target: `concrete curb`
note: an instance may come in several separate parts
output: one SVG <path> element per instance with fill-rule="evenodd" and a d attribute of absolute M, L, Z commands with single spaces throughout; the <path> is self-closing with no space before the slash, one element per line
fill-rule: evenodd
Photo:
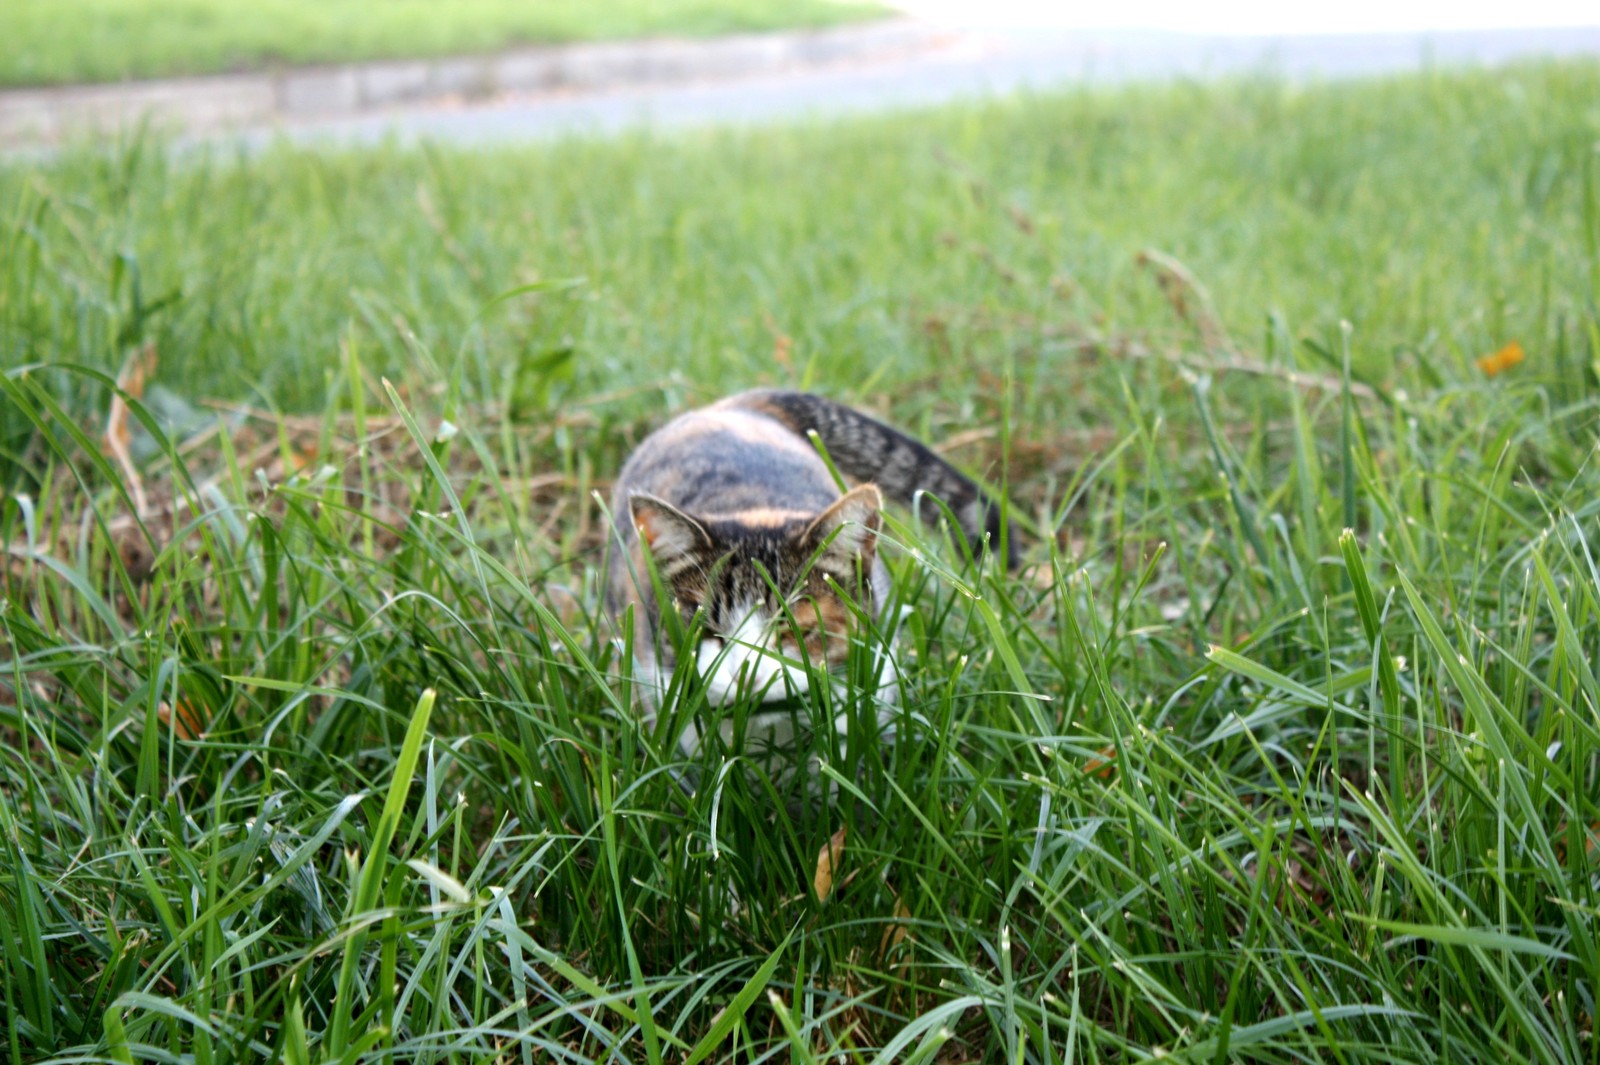
<path fill-rule="evenodd" d="M 708 39 L 658 39 L 522 48 L 484 55 L 298 68 L 254 74 L 156 80 L 47 89 L 0 91 L 0 147 L 55 143 L 74 135 L 111 133 L 145 121 L 166 132 L 191 134 L 252 127 L 398 107 L 488 99 L 503 94 L 577 93 L 727 79 L 890 57 L 934 46 L 942 37 L 934 27 L 906 18 L 824 30 L 740 35 Z"/>

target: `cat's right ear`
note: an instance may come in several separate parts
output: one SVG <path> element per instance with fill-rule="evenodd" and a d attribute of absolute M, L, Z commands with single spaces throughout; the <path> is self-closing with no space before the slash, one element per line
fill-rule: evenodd
<path fill-rule="evenodd" d="M 878 536 L 882 522 L 882 495 L 878 487 L 872 484 L 865 484 L 857 487 L 836 501 L 813 521 L 802 535 L 802 541 L 809 550 L 825 541 L 828 545 L 817 558 L 817 563 L 823 570 L 844 578 L 854 574 L 858 563 L 865 569 L 870 570 L 876 554 Z"/>
<path fill-rule="evenodd" d="M 660 498 L 643 492 L 635 492 L 630 495 L 629 503 L 633 524 L 641 540 L 650 550 L 662 579 L 672 582 L 692 569 L 706 564 L 713 546 L 710 535 L 698 521 Z"/>

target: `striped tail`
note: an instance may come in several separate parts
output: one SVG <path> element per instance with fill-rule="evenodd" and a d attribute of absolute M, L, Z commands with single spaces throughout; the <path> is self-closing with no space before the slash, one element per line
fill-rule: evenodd
<path fill-rule="evenodd" d="M 899 431 L 853 409 L 817 395 L 793 391 L 755 390 L 730 397 L 715 406 L 749 410 L 770 416 L 799 435 L 815 430 L 838 470 L 858 482 L 873 482 L 890 498 L 908 507 L 920 491 L 941 499 L 957 517 L 962 532 L 976 556 L 987 536 L 991 552 L 1001 550 L 1001 509 L 997 501 L 925 445 Z M 1005 543 L 1007 567 L 1014 569 L 1019 561 L 1015 539 L 1008 536 Z"/>

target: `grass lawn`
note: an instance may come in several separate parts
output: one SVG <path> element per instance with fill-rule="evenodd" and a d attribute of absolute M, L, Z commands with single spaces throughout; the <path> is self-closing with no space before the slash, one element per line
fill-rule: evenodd
<path fill-rule="evenodd" d="M 156 143 L 0 169 L 0 471 L 9 487 L 0 508 L 0 1052 L 11 1060 L 788 1061 L 1600 1061 L 1595 1021 L 1600 980 L 1600 468 L 1600 65 L 1573 63 L 1322 87 L 1245 82 L 1043 96 L 824 126 L 566 143 L 526 150 L 166 155 Z M 602 493 L 631 443 L 675 409 L 761 383 L 809 386 L 891 416 L 1007 490 L 1030 565 L 1014 578 L 972 568 L 904 516 L 890 527 L 905 684 L 894 742 L 874 742 L 872 698 L 861 690 L 811 712 L 846 715 L 848 736 L 812 739 L 822 770 L 797 782 L 712 746 L 686 765 L 675 733 L 707 708 L 689 685 L 654 730 L 631 714 L 628 671 L 597 605 Z M 108 380 L 122 372 L 133 416 L 113 415 Z M 141 476 L 105 452 L 107 421 Z"/>
<path fill-rule="evenodd" d="M 0 86 L 60 84 L 260 69 L 273 66 L 488 51 L 516 44 L 566 42 L 654 35 L 706 36 L 736 32 L 827 26 L 886 14 L 888 9 L 870 0 L 451 0 L 255 0 L 247 4 L 214 0 L 9 0 L 0 9 Z"/>

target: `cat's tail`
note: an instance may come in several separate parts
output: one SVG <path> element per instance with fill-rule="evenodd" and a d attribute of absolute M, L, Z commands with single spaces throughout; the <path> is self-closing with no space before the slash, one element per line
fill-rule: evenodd
<path fill-rule="evenodd" d="M 837 469 L 855 481 L 875 483 L 888 497 L 908 507 L 920 491 L 942 499 L 956 517 L 973 552 L 978 554 L 986 537 L 991 551 L 1000 552 L 1002 542 L 1000 505 L 972 481 L 921 442 L 854 409 L 814 394 L 777 390 L 754 390 L 730 397 L 715 406 L 748 410 L 770 416 L 803 437 L 814 429 Z M 1019 556 L 1014 535 L 1004 537 L 1007 568 L 1015 569 Z M 919 509 L 925 518 L 937 518 L 939 509 L 925 502 Z"/>

